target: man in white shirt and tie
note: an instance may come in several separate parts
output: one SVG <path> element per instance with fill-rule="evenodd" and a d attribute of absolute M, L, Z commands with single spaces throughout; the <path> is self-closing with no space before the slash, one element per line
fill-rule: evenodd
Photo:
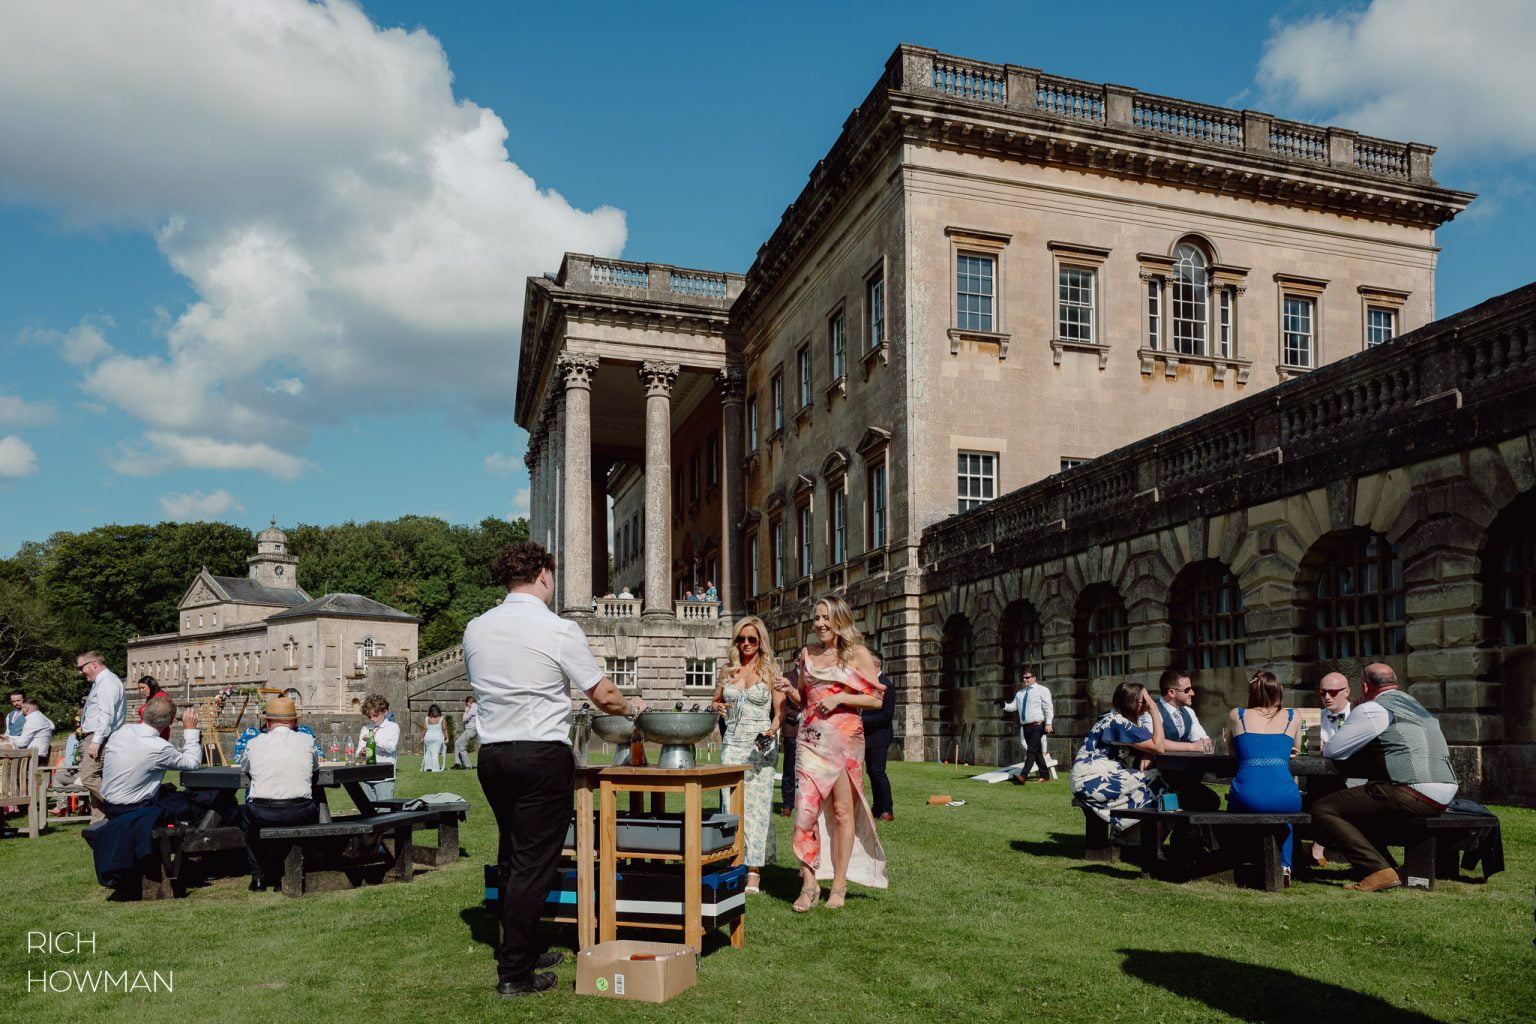
<path fill-rule="evenodd" d="M 91 817 L 93 823 L 106 817 L 100 807 L 102 800 L 103 752 L 112 734 L 123 726 L 126 718 L 126 701 L 122 679 L 106 667 L 100 652 L 88 651 L 77 656 L 77 669 L 92 682 L 82 713 L 81 726 L 83 751 L 78 776 L 79 783 L 91 796 Z"/>
<path fill-rule="evenodd" d="M 1343 673 L 1331 672 L 1320 678 L 1317 685 L 1320 705 L 1319 742 L 1316 750 L 1320 752 L 1347 719 L 1351 709 L 1351 693 L 1349 680 Z M 1339 791 L 1345 787 L 1345 780 L 1329 776 L 1311 776 L 1306 781 L 1307 797 L 1309 802 Z M 1314 840 L 1311 851 L 1314 862 L 1319 867 L 1327 867 L 1327 852 L 1320 841 Z"/>
<path fill-rule="evenodd" d="M 1043 736 L 1053 732 L 1054 710 L 1052 696 L 1047 688 L 1038 682 L 1033 671 L 1026 668 L 1021 675 L 1020 686 L 1013 699 L 1003 704 L 1004 713 L 1017 713 L 1020 729 L 1020 738 L 1025 750 L 1025 759 L 1019 774 L 1012 777 L 1015 783 L 1027 782 L 1031 768 L 1036 766 L 1039 777 L 1032 781 L 1044 783 L 1050 780 L 1050 771 L 1045 758 Z"/>
<path fill-rule="evenodd" d="M 114 733 L 104 758 L 101 788 L 102 810 L 106 817 L 115 817 L 127 811 L 157 803 L 166 770 L 198 769 L 203 761 L 196 712 L 189 707 L 183 714 L 183 749 L 179 751 L 159 734 L 175 720 L 176 706 L 169 696 L 160 695 L 145 703 L 143 721 L 124 725 Z M 172 800 L 169 793 L 166 805 L 180 812 L 188 806 L 184 800 Z"/>
<path fill-rule="evenodd" d="M 243 772 L 246 780 L 247 798 L 244 808 L 247 860 L 252 876 L 250 891 L 260 891 L 280 876 L 272 855 L 272 844 L 262 843 L 257 837 L 260 827 L 314 824 L 318 819 L 318 805 L 313 797 L 314 778 L 320 752 L 313 736 L 297 731 L 297 707 L 290 697 L 274 697 L 264 708 L 266 731 L 250 740 L 244 751 Z"/>

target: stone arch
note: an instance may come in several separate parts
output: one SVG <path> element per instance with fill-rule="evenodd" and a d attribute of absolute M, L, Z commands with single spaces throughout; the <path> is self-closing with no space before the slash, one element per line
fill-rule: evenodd
<path fill-rule="evenodd" d="M 1401 672 L 1406 668 L 1407 642 L 1407 609 L 1401 545 L 1366 525 L 1326 533 L 1311 547 L 1301 561 L 1296 579 L 1298 677 L 1294 684 L 1310 688 L 1323 673 L 1338 670 L 1354 677 L 1369 661 L 1385 661 Z"/>
<path fill-rule="evenodd" d="M 944 623 L 941 647 L 938 695 L 938 727 L 939 759 L 974 763 L 976 756 L 976 731 L 981 718 L 977 700 L 976 671 L 976 640 L 972 623 L 963 613 L 950 614 Z"/>
<path fill-rule="evenodd" d="M 1105 706 L 1112 688 L 1130 674 L 1130 626 L 1129 615 L 1123 595 L 1112 583 L 1098 582 L 1082 588 L 1074 605 L 1072 623 L 1074 676 L 1081 694 L 1095 707 Z"/>

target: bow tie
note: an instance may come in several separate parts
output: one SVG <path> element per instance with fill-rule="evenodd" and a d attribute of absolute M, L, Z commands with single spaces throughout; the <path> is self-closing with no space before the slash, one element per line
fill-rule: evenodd
<path fill-rule="evenodd" d="M 1331 723 L 1337 725 L 1342 723 L 1345 719 L 1345 713 L 1329 713 L 1327 716 Z"/>

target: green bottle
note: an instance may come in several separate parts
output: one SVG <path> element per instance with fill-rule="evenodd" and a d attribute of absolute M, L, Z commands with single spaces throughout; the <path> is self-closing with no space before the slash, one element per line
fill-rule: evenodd
<path fill-rule="evenodd" d="M 375 730 L 369 730 L 366 746 L 366 763 L 370 765 L 377 763 L 377 756 L 375 736 Z"/>
<path fill-rule="evenodd" d="M 1307 725 L 1303 722 L 1300 727 L 1300 745 L 1299 752 L 1302 757 L 1308 755 L 1309 746 Z"/>

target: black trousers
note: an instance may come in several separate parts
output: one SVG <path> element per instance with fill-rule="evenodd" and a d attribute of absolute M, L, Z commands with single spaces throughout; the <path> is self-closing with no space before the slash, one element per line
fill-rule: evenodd
<path fill-rule="evenodd" d="M 798 741 L 798 728 L 782 727 L 781 732 L 781 747 L 783 751 L 783 761 L 781 787 L 781 801 L 784 808 L 794 809 L 797 789 L 795 770 L 796 752 Z"/>
<path fill-rule="evenodd" d="M 1045 727 L 1043 722 L 1023 724 L 1021 728 L 1025 747 L 1024 765 L 1019 776 L 1027 779 L 1032 767 L 1038 767 L 1039 777 L 1043 780 L 1050 779 L 1050 772 L 1045 757 L 1043 741 Z"/>
<path fill-rule="evenodd" d="M 1436 816 L 1444 811 L 1401 787 L 1384 781 L 1371 781 L 1362 786 L 1345 789 L 1314 801 L 1310 810 L 1314 830 L 1328 849 L 1341 851 L 1362 877 L 1395 866 L 1378 843 L 1386 831 L 1399 827 L 1411 818 Z"/>
<path fill-rule="evenodd" d="M 882 814 L 893 813 L 893 802 L 891 786 L 887 772 L 888 751 L 892 738 L 888 732 L 882 736 L 866 736 L 865 757 L 865 765 L 870 781 L 870 795 L 872 806 L 872 813 L 877 817 Z"/>
<path fill-rule="evenodd" d="M 482 743 L 477 774 L 498 825 L 498 867 L 501 914 L 501 944 L 498 950 L 498 974 L 500 982 L 526 982 L 532 979 L 534 962 L 546 949 L 538 937 L 541 907 L 556 878 L 565 833 L 571 819 L 574 761 L 570 747 L 561 741 Z"/>
<path fill-rule="evenodd" d="M 263 884 L 277 881 L 283 871 L 277 862 L 277 853 L 286 850 L 287 844 L 260 841 L 256 836 L 260 827 L 315 824 L 318 820 L 318 805 L 311 797 L 286 799 L 251 798 L 247 800 L 243 808 L 242 824 L 245 834 L 246 857 L 253 880 Z"/>

